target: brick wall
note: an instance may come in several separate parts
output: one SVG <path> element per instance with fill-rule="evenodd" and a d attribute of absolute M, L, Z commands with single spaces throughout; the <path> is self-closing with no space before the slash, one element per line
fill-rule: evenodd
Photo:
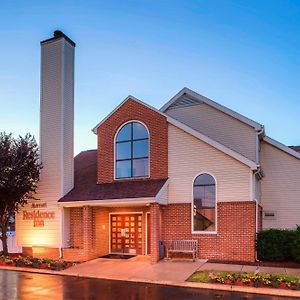
<path fill-rule="evenodd" d="M 170 204 L 162 209 L 163 220 L 162 225 L 162 239 L 165 243 L 167 247 L 172 239 L 198 239 L 198 253 L 200 258 L 205 258 L 209 259 L 233 261 L 255 261 L 256 215 L 256 203 L 250 202 L 228 202 L 218 203 L 217 222 L 218 230 L 218 234 L 191 234 L 191 204 Z"/>
<path fill-rule="evenodd" d="M 168 177 L 168 130 L 166 118 L 153 110 L 133 100 L 129 99 L 110 116 L 98 129 L 98 183 L 109 183 L 114 181 L 114 136 L 121 125 L 126 122 L 132 120 L 137 120 L 143 122 L 148 127 L 150 134 L 150 173 L 151 179 L 159 179 Z"/>
<path fill-rule="evenodd" d="M 78 207 L 80 208 L 71 208 L 70 211 L 70 218 L 71 222 L 70 229 L 70 246 L 74 248 L 82 248 L 83 246 L 83 239 L 82 228 L 83 212 L 82 207 Z"/>
<path fill-rule="evenodd" d="M 150 214 L 151 222 L 150 220 L 151 226 L 151 242 L 150 246 L 151 256 L 151 261 L 152 263 L 156 263 L 159 259 L 159 242 L 162 238 L 162 213 L 160 205 L 156 203 L 150 205 Z"/>
<path fill-rule="evenodd" d="M 161 206 L 157 204 L 153 204 L 149 207 L 126 207 L 118 208 L 92 207 L 70 208 L 70 239 L 77 248 L 71 248 L 63 249 L 63 259 L 73 261 L 86 261 L 109 253 L 109 213 L 139 212 L 143 213 L 143 254 L 146 254 L 146 213 L 150 211 L 151 225 L 151 261 L 154 263 L 159 260 L 159 241 L 162 240 L 168 246 L 171 240 L 180 239 L 198 239 L 198 254 L 200 258 L 204 258 L 217 260 L 238 261 L 255 261 L 256 213 L 256 202 L 247 202 L 226 202 L 218 203 L 218 211 L 217 222 L 218 230 L 217 234 L 191 234 L 191 204 L 170 204 L 166 206 Z M 59 258 L 59 249 L 38 247 L 33 248 L 24 248 L 23 252 L 36 257 Z M 261 207 L 258 206 L 259 210 L 258 219 L 258 231 L 261 227 Z"/>

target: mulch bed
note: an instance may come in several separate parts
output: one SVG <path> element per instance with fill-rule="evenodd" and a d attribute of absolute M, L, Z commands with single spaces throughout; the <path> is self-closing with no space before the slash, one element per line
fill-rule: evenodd
<path fill-rule="evenodd" d="M 282 262 L 266 261 L 248 262 L 231 261 L 215 260 L 211 259 L 207 261 L 210 263 L 215 263 L 230 264 L 245 265 L 256 266 L 275 267 L 292 268 L 296 268 L 300 269 L 300 263 L 299 263 L 292 261 L 280 261 Z"/>
<path fill-rule="evenodd" d="M 24 256 L 19 254 L 9 254 L 8 256 L 0 255 L 0 266 L 13 267 L 21 267 L 30 268 L 43 269 L 54 270 L 58 271 L 66 269 L 72 266 L 77 263 L 66 261 L 60 260 L 44 259 L 40 259 L 28 256 Z"/>

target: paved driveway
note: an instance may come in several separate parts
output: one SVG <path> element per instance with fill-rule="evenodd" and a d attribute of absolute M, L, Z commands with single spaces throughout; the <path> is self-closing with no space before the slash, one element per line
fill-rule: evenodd
<path fill-rule="evenodd" d="M 28 300 L 57 300 L 55 299 L 73 300 L 81 299 L 88 300 L 116 300 L 120 299 L 125 300 L 190 300 L 199 299 L 203 300 L 210 299 L 227 299 L 280 300 L 278 299 L 286 300 L 290 298 L 285 297 L 263 296 L 259 295 L 243 294 L 228 292 L 177 287 L 160 285 L 118 281 L 98 279 L 91 279 L 68 276 L 52 275 L 2 270 L 0 270 L 0 300 L 7 300 L 15 299 Z"/>

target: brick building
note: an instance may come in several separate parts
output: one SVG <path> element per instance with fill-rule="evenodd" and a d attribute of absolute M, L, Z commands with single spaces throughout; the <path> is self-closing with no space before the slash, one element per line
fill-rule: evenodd
<path fill-rule="evenodd" d="M 62 33 L 56 30 L 54 37 L 41 43 L 41 159 L 44 166 L 38 190 L 38 200 L 30 202 L 17 216 L 17 243 L 23 247 L 23 252 L 34 256 L 83 261 L 113 253 L 128 255 L 150 255 L 153 262 L 159 261 L 161 242 L 167 247 L 173 239 L 198 239 L 198 257 L 203 258 L 234 261 L 255 261 L 255 234 L 263 228 L 294 228 L 300 221 L 300 153 L 266 136 L 263 126 L 215 102 L 188 89 L 184 88 L 159 110 L 133 97 L 129 96 L 93 129 L 98 139 L 98 149 L 81 152 L 73 159 L 74 79 L 74 55 L 75 43 Z"/>

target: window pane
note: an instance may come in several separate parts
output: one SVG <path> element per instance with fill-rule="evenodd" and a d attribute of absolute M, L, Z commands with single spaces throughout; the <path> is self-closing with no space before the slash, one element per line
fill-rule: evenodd
<path fill-rule="evenodd" d="M 131 157 L 131 142 L 124 142 L 120 143 L 118 143 L 116 144 L 117 150 L 116 148 L 117 155 L 117 159 L 130 159 Z"/>
<path fill-rule="evenodd" d="M 149 143 L 148 140 L 142 140 L 140 141 L 134 141 L 133 144 L 133 158 L 144 157 L 148 157 L 148 147 Z"/>
<path fill-rule="evenodd" d="M 215 206 L 215 186 L 195 186 L 194 189 L 194 204 L 198 206 L 196 207 L 205 207 L 214 208 Z"/>
<path fill-rule="evenodd" d="M 118 133 L 116 141 L 122 141 L 131 140 L 131 129 L 132 123 L 129 123 L 127 124 L 121 128 L 119 132 Z"/>
<path fill-rule="evenodd" d="M 194 207 L 194 230 L 197 231 L 215 231 L 215 209 L 210 208 L 204 209 L 195 209 Z"/>
<path fill-rule="evenodd" d="M 148 159 L 134 159 L 133 162 L 133 176 L 135 177 L 144 176 L 148 176 Z"/>
<path fill-rule="evenodd" d="M 148 133 L 146 128 L 142 124 L 135 122 L 133 124 L 133 139 L 137 139 L 148 138 Z"/>
<path fill-rule="evenodd" d="M 129 160 L 125 160 L 127 161 L 120 161 L 116 163 L 116 178 L 124 178 L 131 177 L 131 161 Z"/>
<path fill-rule="evenodd" d="M 199 175 L 196 179 L 195 178 L 194 185 L 204 185 L 215 184 L 215 180 L 214 179 L 211 175 L 207 174 L 203 174 Z"/>

